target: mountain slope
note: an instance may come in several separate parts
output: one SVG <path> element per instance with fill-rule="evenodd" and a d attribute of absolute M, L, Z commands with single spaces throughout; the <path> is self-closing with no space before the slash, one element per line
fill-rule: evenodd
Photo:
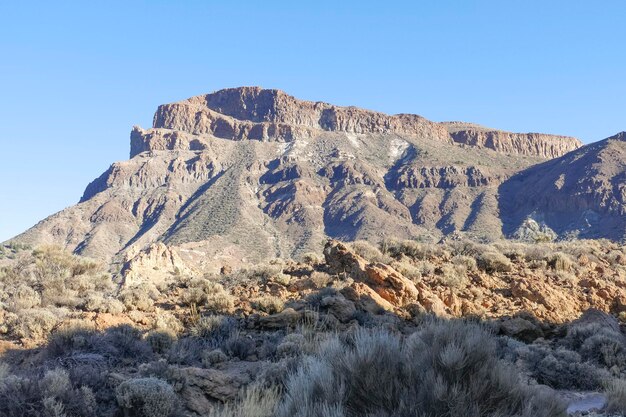
<path fill-rule="evenodd" d="M 512 234 L 527 218 L 532 218 L 548 226 L 560 235 L 569 235 L 590 238 L 607 238 L 618 240 L 626 239 L 626 132 L 622 132 L 607 139 L 581 148 L 562 157 L 528 168 L 503 183 L 500 188 L 501 200 L 500 208 L 505 224 L 505 232 Z"/>
<path fill-rule="evenodd" d="M 439 236 L 460 231 L 480 237 L 497 238 L 502 234 L 497 189 L 503 181 L 523 169 L 576 149 L 582 144 L 576 139 L 553 135 L 508 133 L 461 122 L 434 123 L 416 115 L 389 115 L 351 107 L 339 107 L 324 103 L 301 101 L 280 91 L 242 86 L 158 107 L 152 129 L 132 128 L 130 160 L 116 163 L 87 187 L 79 204 L 49 217 L 15 239 L 29 244 L 56 243 L 83 255 L 121 261 L 158 240 L 181 247 L 187 255 L 201 259 L 219 256 L 238 261 L 255 260 L 276 256 L 292 256 L 319 249 L 327 237 L 349 240 L 362 239 L 378 241 L 386 237 L 411 238 L 427 233 Z"/>

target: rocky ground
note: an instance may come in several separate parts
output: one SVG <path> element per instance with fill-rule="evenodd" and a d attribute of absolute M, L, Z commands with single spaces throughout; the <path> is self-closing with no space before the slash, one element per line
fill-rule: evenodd
<path fill-rule="evenodd" d="M 625 389 L 626 347 L 622 321 L 626 307 L 626 260 L 624 246 L 604 241 L 582 241 L 529 245 L 505 241 L 489 245 L 460 240 L 437 244 L 412 241 L 384 241 L 378 249 L 365 242 L 344 243 L 329 240 L 322 254 L 307 254 L 301 262 L 278 259 L 261 264 L 235 268 L 227 264 L 217 264 L 218 273 L 199 271 L 200 265 L 162 244 L 132 258 L 113 281 L 100 264 L 50 247 L 33 251 L 22 247 L 6 248 L 1 280 L 2 365 L 0 398 L 19 397 L 18 405 L 0 410 L 6 415 L 39 415 L 57 410 L 60 415 L 114 415 L 121 412 L 140 414 L 134 395 L 146 402 L 143 385 L 171 396 L 171 406 L 164 415 L 250 415 L 228 413 L 250 400 L 260 416 L 286 412 L 288 393 L 296 374 L 332 344 L 348 349 L 360 340 L 384 340 L 384 346 L 414 343 L 415 338 L 431 340 L 445 350 L 460 343 L 466 353 L 479 348 L 466 345 L 477 334 L 490 341 L 498 365 L 511 367 L 520 380 L 519 394 L 551 416 L 564 415 L 567 404 L 579 416 L 606 398 L 609 408 L 619 410 Z M 246 386 L 275 396 L 273 403 L 264 405 L 252 394 L 244 394 Z M 556 403 L 541 402 L 543 389 Z M 399 392 L 413 389 L 410 384 L 398 387 Z M 467 336 L 445 341 L 457 332 Z M 603 395 L 581 397 L 573 392 Z M 400 373 L 393 380 L 404 381 Z M 355 406 L 348 397 L 346 406 Z"/>

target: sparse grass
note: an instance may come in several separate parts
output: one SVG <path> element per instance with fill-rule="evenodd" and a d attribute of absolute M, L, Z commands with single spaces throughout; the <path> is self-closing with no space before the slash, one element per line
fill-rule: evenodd
<path fill-rule="evenodd" d="M 607 411 L 614 413 L 626 414 L 626 380 L 622 379 L 613 379 L 608 383 L 605 391 L 607 396 L 608 402 L 607 407 Z"/>
<path fill-rule="evenodd" d="M 399 258 L 403 255 L 416 260 L 426 260 L 435 257 L 448 258 L 449 254 L 447 250 L 444 246 L 430 243 L 424 243 L 411 240 L 396 241 L 394 240 L 388 240 L 380 244 L 382 248 L 384 248 L 383 254 L 389 255 L 394 258 Z"/>
<path fill-rule="evenodd" d="M 275 387 L 267 387 L 257 384 L 243 391 L 239 400 L 233 403 L 214 408 L 208 415 L 208 417 L 270 417 L 274 416 L 276 406 L 280 398 L 280 391 Z"/>

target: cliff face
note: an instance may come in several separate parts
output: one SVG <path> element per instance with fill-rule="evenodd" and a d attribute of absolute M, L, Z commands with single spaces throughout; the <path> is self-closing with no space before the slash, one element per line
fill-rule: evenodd
<path fill-rule="evenodd" d="M 580 147 L 581 143 L 577 140 L 569 137 L 532 133 L 523 134 L 498 131 L 466 130 L 451 132 L 451 137 L 454 142 L 471 146 L 482 147 L 506 153 L 553 158 L 559 157 Z"/>
<path fill-rule="evenodd" d="M 152 129 L 132 128 L 130 160 L 115 163 L 87 187 L 79 204 L 49 217 L 16 239 L 30 244 L 55 243 L 85 255 L 121 261 L 158 241 L 181 247 L 181 254 L 207 259 L 220 256 L 234 263 L 277 256 L 293 256 L 318 249 L 328 236 L 345 240 L 363 239 L 378 241 L 386 237 L 409 238 L 427 234 L 438 236 L 460 232 L 489 239 L 502 236 L 498 187 L 515 173 L 580 146 L 576 139 L 548 135 L 507 133 L 465 123 L 435 123 L 415 115 L 390 115 L 361 109 L 298 100 L 280 91 L 238 87 L 158 107 Z"/>
<path fill-rule="evenodd" d="M 581 146 L 581 142 L 574 138 L 540 134 L 522 134 L 499 131 L 485 131 L 473 129 L 457 130 L 453 124 L 431 122 L 420 116 L 408 114 L 391 115 L 350 107 L 340 107 L 325 103 L 298 100 L 278 90 L 265 90 L 255 86 L 223 90 L 203 96 L 194 97 L 180 102 L 159 106 L 155 115 L 153 127 L 169 129 L 197 134 L 209 134 L 222 138 L 238 140 L 250 139 L 259 140 L 292 141 L 298 138 L 309 138 L 323 131 L 363 134 L 387 134 L 414 135 L 448 143 L 455 142 L 471 146 L 487 148 L 506 153 L 552 158 L 560 156 Z"/>

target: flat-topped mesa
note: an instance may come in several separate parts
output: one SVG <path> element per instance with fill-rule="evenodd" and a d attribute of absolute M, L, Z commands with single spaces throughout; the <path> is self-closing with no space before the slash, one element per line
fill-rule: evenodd
<path fill-rule="evenodd" d="M 242 87 L 220 90 L 213 93 L 159 106 L 154 117 L 153 128 L 186 132 L 193 135 L 207 135 L 234 140 L 262 140 L 288 142 L 300 138 L 310 138 L 324 131 L 358 134 L 384 134 L 415 135 L 422 138 L 491 149 L 499 152 L 549 158 L 558 157 L 583 145 L 575 138 L 560 136 L 530 133 L 512 133 L 489 129 L 474 124 L 458 122 L 435 123 L 417 115 L 409 114 L 388 115 L 383 113 L 352 107 L 342 107 L 320 102 L 302 101 L 279 90 L 256 87 Z M 137 145 L 131 156 L 150 147 L 150 139 L 140 138 L 135 131 L 133 141 Z"/>
<path fill-rule="evenodd" d="M 383 113 L 360 109 L 355 107 L 341 107 L 321 102 L 314 102 L 299 100 L 279 90 L 268 90 L 257 87 L 243 87 L 222 90 L 206 95 L 193 97 L 179 102 L 159 106 L 155 114 L 153 127 L 180 130 L 195 134 L 210 134 L 218 137 L 237 140 L 249 139 L 264 140 L 290 141 L 300 137 L 310 137 L 318 131 L 328 131 L 360 134 L 371 133 L 399 133 L 425 135 L 450 142 L 446 129 L 437 124 L 417 115 L 387 115 Z"/>

